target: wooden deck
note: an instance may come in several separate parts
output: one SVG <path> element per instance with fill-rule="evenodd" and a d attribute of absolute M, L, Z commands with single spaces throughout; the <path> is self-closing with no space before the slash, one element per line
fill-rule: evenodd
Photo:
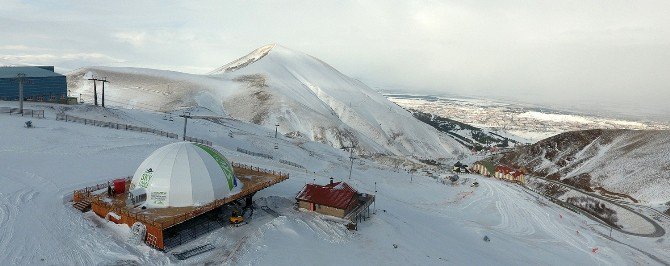
<path fill-rule="evenodd" d="M 241 192 L 226 198 L 220 199 L 202 206 L 190 207 L 146 208 L 148 209 L 132 208 L 126 205 L 126 200 L 127 193 L 120 194 L 110 197 L 105 193 L 91 195 L 92 203 L 109 212 L 113 212 L 122 217 L 130 217 L 145 224 L 164 230 L 212 210 L 239 199 L 243 198 L 263 189 L 288 179 L 288 174 L 258 168 L 234 163 L 233 167 L 236 175 L 243 185 Z M 128 181 L 126 192 L 127 192 L 130 184 Z"/>

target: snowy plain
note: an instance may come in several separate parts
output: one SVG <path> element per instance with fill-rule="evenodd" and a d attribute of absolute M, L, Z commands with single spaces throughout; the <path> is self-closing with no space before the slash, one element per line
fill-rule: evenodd
<path fill-rule="evenodd" d="M 269 265 L 441 265 L 446 264 L 469 265 L 562 265 L 569 264 L 590 265 L 657 264 L 670 262 L 669 243 L 663 239 L 641 238 L 614 233 L 614 238 L 654 255 L 656 260 L 633 248 L 608 239 L 604 234 L 608 231 L 587 218 L 568 211 L 516 185 L 473 175 L 462 175 L 463 184 L 443 185 L 430 177 L 396 170 L 361 158 L 354 165 L 352 178 L 348 179 L 348 153 L 320 143 L 283 138 L 274 139 L 274 131 L 235 120 L 218 123 L 201 120 L 189 121 L 189 135 L 211 140 L 216 148 L 232 161 L 290 173 L 290 179 L 260 192 L 255 196 L 256 204 L 269 206 L 282 215 L 275 217 L 259 211 L 247 225 L 239 227 L 223 227 L 166 253 L 127 242 L 128 228 L 107 222 L 88 213 L 83 214 L 72 208 L 68 201 L 74 189 L 132 174 L 146 156 L 159 147 L 177 141 L 149 134 L 110 129 L 54 120 L 56 111 L 88 118 L 152 127 L 181 133 L 182 120 L 163 120 L 164 114 L 134 110 L 93 108 L 89 106 L 67 107 L 44 104 L 28 104 L 29 108 L 46 110 L 47 119 L 33 119 L 0 113 L 0 260 L 9 264 L 49 264 L 54 265 L 207 263 Z M 374 214 L 354 232 L 346 230 L 344 225 L 327 217 L 294 209 L 294 196 L 308 182 L 326 183 L 329 177 L 348 182 L 361 191 L 378 195 Z M 305 165 L 306 170 L 236 152 L 237 147 L 271 154 Z M 212 243 L 217 249 L 182 261 L 176 260 L 171 254 L 203 243 Z M 35 128 L 27 129 L 23 125 L 26 120 L 33 120 Z M 16 106 L 14 102 L 0 102 L 0 106 Z M 469 186 L 474 181 L 480 182 L 479 188 Z M 274 150 L 271 143 L 278 143 L 280 149 Z M 482 241 L 487 235 L 492 241 Z"/>

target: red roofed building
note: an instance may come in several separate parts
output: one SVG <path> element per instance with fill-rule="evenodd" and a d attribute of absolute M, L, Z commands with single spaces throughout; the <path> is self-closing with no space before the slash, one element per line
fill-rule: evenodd
<path fill-rule="evenodd" d="M 510 179 L 505 176 L 509 175 L 512 172 L 514 172 L 514 169 L 504 165 L 497 165 L 495 171 L 495 177 L 501 179 Z"/>
<path fill-rule="evenodd" d="M 374 196 L 363 193 L 359 193 L 347 183 L 343 182 L 339 182 L 333 183 L 332 178 L 330 183 L 326 185 L 306 184 L 296 197 L 298 202 L 299 208 L 317 212 L 323 214 L 348 219 L 353 221 L 358 220 L 365 209 L 369 212 L 369 206 L 374 200 Z"/>
<path fill-rule="evenodd" d="M 523 171 L 518 170 L 512 173 L 512 181 L 520 182 L 521 183 L 525 183 L 525 176 L 523 172 Z"/>
<path fill-rule="evenodd" d="M 505 179 L 522 183 L 525 183 L 525 176 L 523 172 L 523 171 L 515 169 L 512 168 L 504 165 L 498 165 L 496 167 L 494 176 L 501 179 Z"/>

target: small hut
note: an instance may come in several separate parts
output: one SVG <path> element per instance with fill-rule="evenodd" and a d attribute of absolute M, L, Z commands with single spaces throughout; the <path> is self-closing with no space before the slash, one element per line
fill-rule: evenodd
<path fill-rule="evenodd" d="M 357 219 L 359 215 L 365 211 L 369 212 L 369 206 L 374 200 L 374 196 L 364 193 L 360 193 L 348 184 L 344 182 L 333 182 L 332 177 L 330 183 L 326 185 L 306 184 L 301 191 L 297 194 L 296 198 L 299 208 L 331 216 L 348 219 L 353 221 Z"/>

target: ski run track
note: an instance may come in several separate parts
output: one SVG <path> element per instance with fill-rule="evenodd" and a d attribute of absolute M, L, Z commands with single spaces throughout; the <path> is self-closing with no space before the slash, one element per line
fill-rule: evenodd
<path fill-rule="evenodd" d="M 513 184 L 472 175 L 462 175 L 460 184 L 444 185 L 429 177 L 415 174 L 411 183 L 409 174 L 366 160 L 357 160 L 350 181 L 348 177 L 348 153 L 317 143 L 299 143 L 283 138 L 275 157 L 282 155 L 307 167 L 306 171 L 274 161 L 235 152 L 237 147 L 263 152 L 264 144 L 275 142 L 272 130 L 232 120 L 225 126 L 205 121 L 189 121 L 189 130 L 196 137 L 212 140 L 216 148 L 233 161 L 290 173 L 290 179 L 260 192 L 255 197 L 255 205 L 269 207 L 281 215 L 277 217 L 257 209 L 247 226 L 221 228 L 165 253 L 128 241 L 128 226 L 112 224 L 89 213 L 83 214 L 73 209 L 68 201 L 74 189 L 132 174 L 146 156 L 156 149 L 177 140 L 147 134 L 55 121 L 55 111 L 49 104 L 27 108 L 46 109 L 47 119 L 32 119 L 36 128 L 28 129 L 22 126 L 30 118 L 0 114 L 0 259 L 6 265 L 180 264 L 307 265 L 535 265 L 593 265 L 662 264 L 670 262 L 669 243 L 662 238 L 648 238 L 625 235 L 615 231 L 613 237 L 617 242 L 608 239 L 605 235 L 609 230 L 582 216 L 562 208 L 542 197 Z M 308 182 L 326 183 L 330 176 L 350 183 L 361 192 L 376 193 L 375 215 L 359 224 L 359 231 L 348 231 L 338 220 L 294 209 L 294 195 Z M 122 122 L 180 132 L 181 120 L 164 121 L 161 114 L 130 110 L 103 110 L 82 107 L 68 112 L 88 118 Z M 183 261 L 176 260 L 171 254 L 209 243 L 217 248 Z M 668 220 L 658 221 L 668 230 Z M 480 182 L 479 188 L 469 186 L 474 181 Z M 9 102 L 0 102 L 0 106 L 14 106 Z M 234 138 L 227 138 L 234 127 Z M 491 242 L 482 241 L 487 235 Z"/>

